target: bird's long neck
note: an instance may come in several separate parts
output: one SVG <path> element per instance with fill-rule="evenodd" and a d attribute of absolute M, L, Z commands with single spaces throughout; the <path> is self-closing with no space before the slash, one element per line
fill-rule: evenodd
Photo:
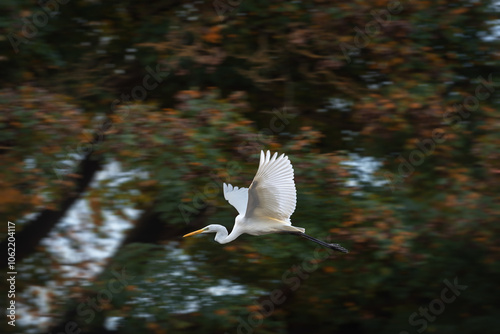
<path fill-rule="evenodd" d="M 236 228 L 233 228 L 232 232 L 229 235 L 227 230 L 224 226 L 220 225 L 215 225 L 217 229 L 216 231 L 215 241 L 216 241 L 221 244 L 229 243 L 230 242 L 236 239 L 240 234 Z"/>

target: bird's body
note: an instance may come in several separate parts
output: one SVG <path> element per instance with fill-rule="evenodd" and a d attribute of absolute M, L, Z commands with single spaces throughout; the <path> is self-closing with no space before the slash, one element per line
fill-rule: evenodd
<path fill-rule="evenodd" d="M 215 241 L 224 244 L 232 241 L 244 233 L 256 236 L 273 233 L 289 233 L 299 235 L 331 249 L 347 253 L 346 249 L 336 244 L 329 244 L 304 234 L 305 228 L 292 226 L 290 218 L 296 208 L 296 191 L 293 176 L 293 168 L 288 157 L 283 154 L 278 157 L 276 152 L 272 157 L 268 150 L 266 154 L 262 151 L 258 170 L 249 188 L 240 188 L 227 184 L 223 184 L 224 197 L 239 213 L 235 220 L 235 224 L 230 234 L 224 226 L 215 224 L 208 225 L 204 228 L 185 235 L 184 237 L 200 233 L 216 233 Z"/>

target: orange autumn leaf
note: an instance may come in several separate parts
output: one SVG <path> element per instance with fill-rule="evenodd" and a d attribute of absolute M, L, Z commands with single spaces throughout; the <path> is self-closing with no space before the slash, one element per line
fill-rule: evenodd
<path fill-rule="evenodd" d="M 214 312 L 214 313 L 218 315 L 226 315 L 230 312 L 228 310 L 224 309 L 219 309 Z"/>
<path fill-rule="evenodd" d="M 159 328 L 159 325 L 156 323 L 149 323 L 145 326 L 148 328 L 154 330 Z"/>
<path fill-rule="evenodd" d="M 261 309 L 260 305 L 250 305 L 246 307 L 248 308 L 247 309 L 251 312 L 259 311 Z"/>
<path fill-rule="evenodd" d="M 203 36 L 203 39 L 208 42 L 213 43 L 220 43 L 222 38 L 222 36 L 220 33 L 221 27 L 219 26 L 215 26 L 210 28 L 208 33 Z"/>
<path fill-rule="evenodd" d="M 333 273 L 337 271 L 336 268 L 332 267 L 333 266 L 329 266 L 324 268 L 323 267 L 323 271 L 327 273 Z"/>
<path fill-rule="evenodd" d="M 18 190 L 14 188 L 3 188 L 5 189 L 0 189 L 0 207 L 3 205 L 10 205 L 22 202 L 24 197 L 19 190 Z"/>
<path fill-rule="evenodd" d="M 455 9 L 451 11 L 451 14 L 458 15 L 462 14 L 468 11 L 468 8 L 466 7 L 461 7 L 456 9 Z"/>

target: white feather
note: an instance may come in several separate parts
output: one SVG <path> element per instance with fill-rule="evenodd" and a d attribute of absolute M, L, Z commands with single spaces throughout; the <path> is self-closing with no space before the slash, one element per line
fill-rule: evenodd
<path fill-rule="evenodd" d="M 253 220 L 260 218 L 264 220 L 274 220 L 282 222 L 289 222 L 291 216 L 295 210 L 296 204 L 296 191 L 293 178 L 294 174 L 292 165 L 287 156 L 283 154 L 278 157 L 276 152 L 271 158 L 269 150 L 266 154 L 262 151 L 258 170 L 248 190 L 248 203 L 245 218 Z"/>
<path fill-rule="evenodd" d="M 247 209 L 248 197 L 248 188 L 242 188 L 234 187 L 230 184 L 223 183 L 223 189 L 224 197 L 232 206 L 236 208 L 236 209 L 240 215 L 244 215 Z"/>

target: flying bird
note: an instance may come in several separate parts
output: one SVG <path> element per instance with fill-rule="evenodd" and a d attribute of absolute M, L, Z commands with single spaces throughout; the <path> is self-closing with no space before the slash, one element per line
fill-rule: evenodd
<path fill-rule="evenodd" d="M 224 197 L 239 213 L 235 219 L 235 224 L 230 234 L 224 226 L 216 224 L 212 224 L 183 236 L 186 237 L 202 233 L 216 233 L 214 240 L 221 244 L 229 243 L 244 233 L 256 236 L 274 233 L 286 233 L 301 236 L 316 243 L 339 252 L 348 253 L 347 249 L 337 244 L 327 243 L 306 234 L 304 228 L 293 226 L 290 219 L 296 207 L 296 192 L 293 167 L 285 153 L 278 157 L 277 153 L 271 156 L 270 151 L 261 151 L 259 167 L 255 176 L 249 188 L 240 188 L 224 183 L 223 187 Z"/>

